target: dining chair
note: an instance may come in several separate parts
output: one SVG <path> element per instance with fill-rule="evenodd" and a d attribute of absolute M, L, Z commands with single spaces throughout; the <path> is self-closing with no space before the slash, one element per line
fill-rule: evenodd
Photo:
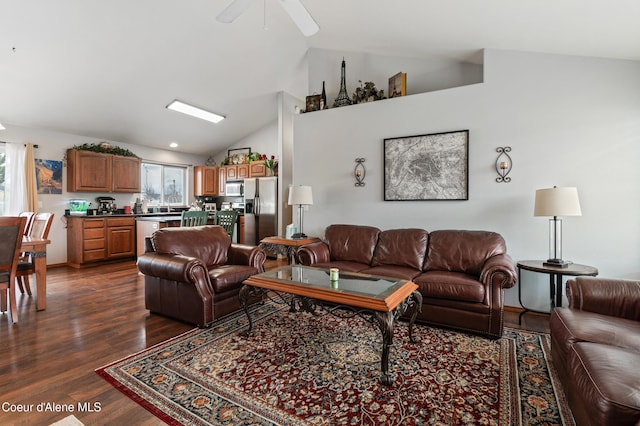
<path fill-rule="evenodd" d="M 224 227 L 227 233 L 232 240 L 234 232 L 238 214 L 235 210 L 221 210 L 216 212 L 215 221 L 216 224 Z"/>
<path fill-rule="evenodd" d="M 18 217 L 25 217 L 28 219 L 27 220 L 24 231 L 24 236 L 29 235 L 30 229 L 35 213 L 36 212 L 29 211 L 26 211 L 19 213 Z"/>
<path fill-rule="evenodd" d="M 4 216 L 0 218 L 0 245 L 0 307 L 3 313 L 7 311 L 7 293 L 9 297 L 9 301 L 12 323 L 18 323 L 18 316 L 15 289 L 16 272 L 21 252 L 21 246 L 27 219 L 26 217 L 15 216 L 15 217 Z"/>
<path fill-rule="evenodd" d="M 207 224 L 208 216 L 209 213 L 206 211 L 199 211 L 183 211 L 181 216 L 181 220 L 180 227 L 189 226 L 201 226 Z"/>
<path fill-rule="evenodd" d="M 32 295 L 31 287 L 29 281 L 29 277 L 34 273 L 35 269 L 33 254 L 29 252 L 27 252 L 22 255 L 17 267 L 16 278 L 17 285 L 21 293 L 27 292 L 28 295 Z M 54 217 L 54 213 L 48 212 L 39 212 L 34 214 L 28 236 L 34 238 L 40 238 L 47 239 L 52 223 Z"/>

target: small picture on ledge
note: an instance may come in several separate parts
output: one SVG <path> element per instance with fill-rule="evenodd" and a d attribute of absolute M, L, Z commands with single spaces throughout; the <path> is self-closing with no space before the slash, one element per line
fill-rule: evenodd
<path fill-rule="evenodd" d="M 319 111 L 321 106 L 321 95 L 311 95 L 306 97 L 306 112 Z"/>
<path fill-rule="evenodd" d="M 389 86 L 388 93 L 390 98 L 402 96 L 406 96 L 406 73 L 400 72 L 389 79 Z"/>

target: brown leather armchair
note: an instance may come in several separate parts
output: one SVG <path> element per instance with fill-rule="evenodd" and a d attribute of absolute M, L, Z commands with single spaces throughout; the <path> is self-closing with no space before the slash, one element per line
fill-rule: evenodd
<path fill-rule="evenodd" d="M 640 372 L 637 367 L 640 363 L 640 281 L 587 277 L 578 277 L 566 282 L 569 307 L 555 308 L 550 318 L 551 346 L 552 359 L 577 424 L 582 425 L 640 425 Z"/>
<path fill-rule="evenodd" d="M 155 232 L 149 240 L 146 253 L 138 258 L 137 265 L 141 273 L 145 275 L 145 305 L 150 311 L 204 327 L 209 326 L 215 319 L 240 309 L 238 294 L 244 280 L 255 274 L 264 272 L 265 252 L 258 247 L 231 243 L 229 236 L 222 226 L 215 225 L 209 226 L 164 228 Z"/>

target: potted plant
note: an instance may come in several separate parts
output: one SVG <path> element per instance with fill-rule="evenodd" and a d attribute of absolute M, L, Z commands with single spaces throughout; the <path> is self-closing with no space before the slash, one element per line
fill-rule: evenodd
<path fill-rule="evenodd" d="M 353 100 L 353 103 L 361 103 L 370 102 L 378 100 L 385 99 L 384 90 L 377 90 L 375 83 L 371 82 L 365 82 L 363 86 L 362 80 L 359 80 L 360 86 L 359 88 L 358 86 L 352 96 Z"/>

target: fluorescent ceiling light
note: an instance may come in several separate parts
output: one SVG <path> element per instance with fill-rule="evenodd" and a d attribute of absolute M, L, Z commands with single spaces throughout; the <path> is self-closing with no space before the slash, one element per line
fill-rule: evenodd
<path fill-rule="evenodd" d="M 165 108 L 172 110 L 205 120 L 215 123 L 222 121 L 225 117 L 202 109 L 179 101 L 175 100 Z"/>

